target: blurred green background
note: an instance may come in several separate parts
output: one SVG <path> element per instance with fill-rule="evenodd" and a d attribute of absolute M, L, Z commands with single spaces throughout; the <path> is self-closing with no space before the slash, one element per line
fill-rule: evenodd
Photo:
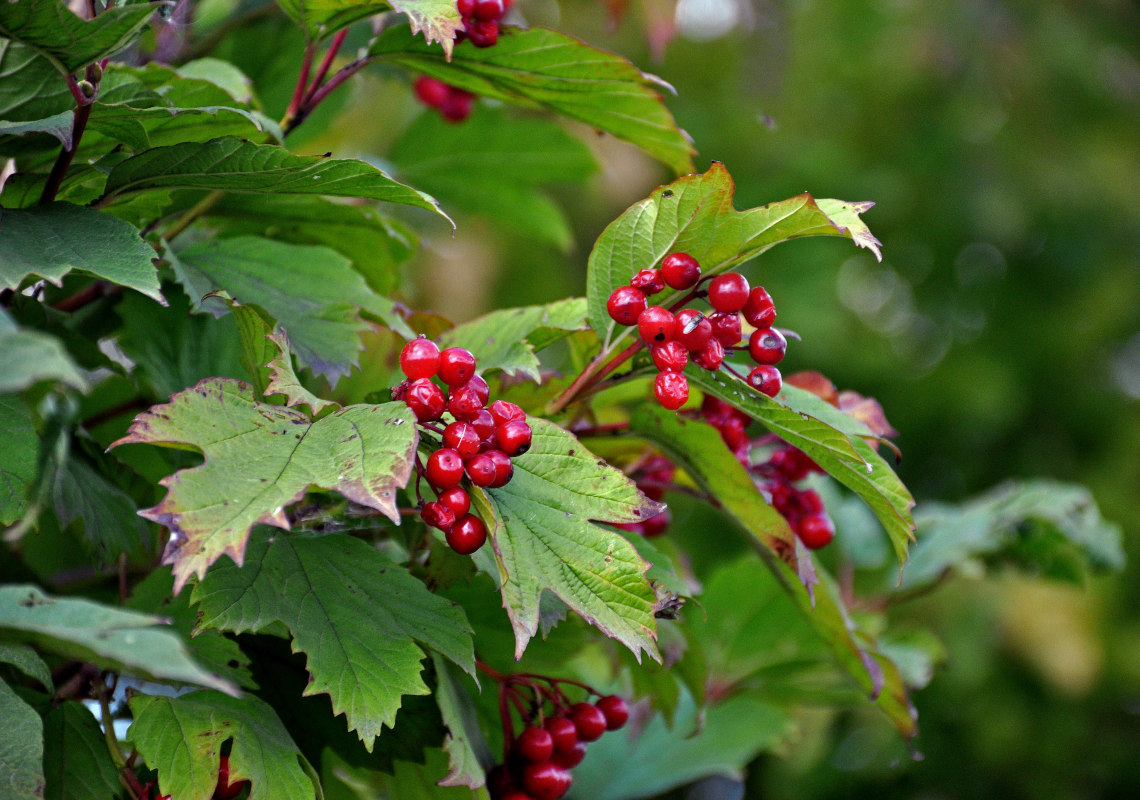
<path fill-rule="evenodd" d="M 1106 517 L 1124 525 L 1127 571 L 1077 589 L 1011 575 L 957 580 L 893 613 L 891 623 L 928 625 L 945 641 L 950 658 L 931 686 L 915 695 L 922 730 L 913 759 L 888 726 L 871 712 L 803 720 L 801 737 L 779 757 L 763 756 L 748 772 L 747 797 L 1071 798 L 1140 797 L 1140 330 L 1140 4 L 1123 0 L 1026 1 L 812 0 L 642 0 L 608 7 L 579 0 L 519 0 L 527 22 L 553 26 L 625 55 L 677 88 L 667 104 L 696 143 L 698 169 L 721 160 L 737 180 L 739 209 L 801 193 L 878 203 L 864 218 L 884 244 L 884 262 L 841 241 L 810 240 L 779 247 L 746 268 L 750 280 L 765 284 L 779 305 L 780 323 L 804 337 L 788 351 L 787 370 L 820 369 L 839 385 L 881 399 L 905 456 L 898 470 L 918 499 L 962 500 L 1010 477 L 1048 476 L 1090 485 Z M 535 303 L 584 292 L 586 256 L 604 225 L 670 175 L 629 147 L 578 129 L 601 163 L 590 183 L 551 190 L 571 222 L 564 234 L 536 235 L 488 195 L 485 208 L 427 185 L 461 223 L 455 239 L 436 222 L 408 277 L 410 298 L 462 321 L 495 306 Z M 373 71 L 318 113 L 337 122 L 301 130 L 291 144 L 297 151 L 389 154 L 421 110 L 410 98 L 405 75 Z M 285 105 L 294 67 L 279 40 L 266 39 L 267 52 L 225 52 L 255 77 L 268 107 Z"/>

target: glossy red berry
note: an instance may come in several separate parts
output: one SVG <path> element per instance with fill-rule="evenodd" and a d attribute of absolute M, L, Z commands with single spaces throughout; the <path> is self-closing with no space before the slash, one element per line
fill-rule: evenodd
<path fill-rule="evenodd" d="M 687 380 L 683 374 L 672 372 L 660 372 L 655 381 L 654 389 L 656 398 L 661 406 L 669 410 L 675 410 L 681 407 L 688 399 L 689 389 Z"/>
<path fill-rule="evenodd" d="M 468 36 L 474 46 L 480 48 L 491 47 L 497 43 L 499 32 L 498 22 L 494 20 L 475 20 L 469 25 L 467 30 Z"/>
<path fill-rule="evenodd" d="M 442 448 L 432 453 L 428 459 L 425 469 L 425 476 L 431 485 L 438 490 L 450 489 L 458 485 L 462 478 L 464 471 L 463 460 L 455 450 L 448 448 Z"/>
<path fill-rule="evenodd" d="M 629 717 L 628 705 L 624 699 L 617 695 L 608 695 L 599 699 L 594 705 L 604 714 L 606 722 L 606 729 L 611 731 L 620 729 L 625 725 Z"/>
<path fill-rule="evenodd" d="M 232 800 L 238 796 L 244 789 L 248 785 L 248 781 L 242 780 L 230 783 L 230 773 L 229 760 L 228 756 L 222 756 L 220 761 L 218 777 L 213 796 L 218 800 Z"/>
<path fill-rule="evenodd" d="M 556 751 L 561 752 L 567 752 L 573 749 L 579 741 L 577 729 L 572 721 L 566 717 L 558 716 L 547 718 L 543 727 L 551 734 Z"/>
<path fill-rule="evenodd" d="M 749 385 L 761 393 L 774 398 L 780 391 L 782 387 L 782 377 L 778 369 L 771 365 L 759 365 L 750 372 L 747 379 Z"/>
<path fill-rule="evenodd" d="M 718 311 L 708 316 L 713 335 L 724 347 L 733 347 L 741 341 L 742 331 L 740 316 L 737 312 L 726 312 Z"/>
<path fill-rule="evenodd" d="M 491 487 L 495 482 L 497 472 L 495 461 L 486 451 L 478 454 L 467 460 L 465 467 L 466 474 L 474 485 L 482 487 Z"/>
<path fill-rule="evenodd" d="M 641 312 L 637 320 L 638 330 L 641 339 L 651 345 L 662 344 L 673 339 L 677 328 L 677 321 L 675 316 L 665 308 L 658 306 L 650 306 Z"/>
<path fill-rule="evenodd" d="M 637 323 L 639 315 L 647 308 L 647 301 L 644 293 L 631 286 L 623 286 L 614 290 L 607 301 L 607 310 L 611 318 L 616 322 L 622 325 L 631 326 Z"/>
<path fill-rule="evenodd" d="M 511 771 L 506 765 L 498 764 L 487 773 L 486 785 L 492 798 L 505 800 L 511 793 L 518 791 L 517 781 Z"/>
<path fill-rule="evenodd" d="M 457 517 L 455 513 L 449 506 L 437 501 L 433 501 L 425 504 L 420 514 L 422 520 L 428 525 L 443 530 L 449 529 L 454 523 Z"/>
<path fill-rule="evenodd" d="M 414 82 L 414 91 L 418 99 L 429 107 L 438 108 L 442 106 L 450 96 L 451 88 L 443 82 L 428 76 L 421 76 Z"/>
<path fill-rule="evenodd" d="M 678 252 L 666 255 L 661 266 L 661 274 L 665 283 L 672 288 L 682 290 L 691 288 L 699 281 L 701 270 L 697 260 L 687 253 Z"/>
<path fill-rule="evenodd" d="M 458 487 L 454 487 L 443 491 L 439 494 L 437 502 L 447 508 L 452 512 L 454 519 L 458 519 L 466 515 L 470 509 L 470 498 L 467 492 L 462 488 Z"/>
<path fill-rule="evenodd" d="M 796 532 L 804 545 L 810 549 L 818 549 L 824 547 L 833 540 L 835 531 L 830 519 L 824 515 L 812 514 L 802 518 L 796 527 Z"/>
<path fill-rule="evenodd" d="M 491 439 L 495 434 L 497 424 L 491 413 L 485 409 L 480 409 L 478 413 L 468 421 L 473 425 L 482 442 Z"/>
<path fill-rule="evenodd" d="M 723 362 L 725 355 L 723 345 L 715 338 L 710 338 L 702 349 L 693 356 L 694 362 L 703 368 L 710 371 L 714 371 L 718 370 Z"/>
<path fill-rule="evenodd" d="M 685 348 L 691 352 L 701 350 L 712 337 L 712 328 L 707 318 L 699 311 L 687 308 L 680 311 L 677 315 L 677 327 L 675 337 Z"/>
<path fill-rule="evenodd" d="M 530 763 L 542 763 L 550 760 L 554 753 L 554 745 L 553 740 L 549 732 L 543 728 L 528 727 L 520 735 L 514 745 L 514 752 Z"/>
<path fill-rule="evenodd" d="M 787 346 L 787 341 L 783 334 L 778 330 L 770 328 L 759 328 L 751 334 L 749 341 L 749 351 L 752 358 L 756 363 L 773 365 L 779 363 L 784 357 Z"/>
<path fill-rule="evenodd" d="M 729 450 L 736 452 L 748 446 L 750 440 L 746 432 L 746 422 L 736 417 L 729 417 L 716 426 L 718 431 Z"/>
<path fill-rule="evenodd" d="M 447 408 L 449 412 L 459 420 L 469 421 L 474 418 L 483 407 L 485 402 L 477 388 L 469 383 L 457 388 L 453 388 L 449 398 Z"/>
<path fill-rule="evenodd" d="M 487 383 L 480 375 L 473 375 L 462 388 L 468 388 L 476 392 L 483 407 L 485 407 L 489 399 L 490 391 Z"/>
<path fill-rule="evenodd" d="M 590 703 L 580 702 L 570 707 L 570 716 L 577 730 L 579 741 L 591 742 L 600 738 L 606 730 L 607 723 L 603 712 Z"/>
<path fill-rule="evenodd" d="M 414 413 L 418 421 L 423 422 L 438 419 L 443 412 L 445 405 L 445 400 L 442 390 L 427 378 L 421 378 L 411 382 L 408 386 L 404 395 L 404 400 Z"/>
<path fill-rule="evenodd" d="M 523 768 L 521 775 L 521 781 L 526 792 L 535 800 L 558 800 L 566 794 L 573 780 L 569 771 L 551 762 L 546 762 L 541 764 L 529 764 Z"/>
<path fill-rule="evenodd" d="M 443 432 L 443 442 L 445 446 L 455 450 L 465 461 L 479 452 L 480 437 L 474 425 L 464 420 L 459 420 L 448 425 Z"/>
<path fill-rule="evenodd" d="M 484 544 L 487 538 L 486 528 L 479 518 L 471 514 L 467 514 L 455 522 L 450 530 L 446 532 L 446 541 L 453 550 L 462 555 L 474 553 Z"/>
<path fill-rule="evenodd" d="M 513 476 L 514 469 L 510 457 L 500 450 L 496 449 L 491 449 L 485 452 L 494 461 L 496 469 L 495 479 L 489 488 L 498 488 L 507 484 Z"/>
<path fill-rule="evenodd" d="M 409 379 L 429 378 L 433 377 L 439 369 L 439 348 L 434 342 L 425 338 L 417 338 L 409 341 L 402 350 L 400 357 L 400 368 Z"/>
<path fill-rule="evenodd" d="M 532 430 L 530 426 L 525 420 L 516 419 L 504 423 L 498 426 L 496 436 L 499 447 L 505 454 L 511 457 L 516 457 L 528 451 L 531 445 L 532 437 Z"/>
<path fill-rule="evenodd" d="M 459 386 L 468 382 L 475 375 L 476 360 L 473 354 L 464 348 L 456 347 L 444 349 L 440 354 L 440 365 L 438 374 L 441 380 L 449 386 Z"/>
<path fill-rule="evenodd" d="M 721 312 L 736 312 L 742 309 L 748 300 L 750 287 L 746 278 L 738 273 L 727 273 L 715 277 L 710 283 L 708 291 L 708 299 L 713 308 Z"/>
<path fill-rule="evenodd" d="M 771 297 L 765 288 L 757 286 L 751 289 L 742 311 L 745 318 L 750 324 L 757 328 L 770 327 L 776 318 L 776 311 Z"/>
<path fill-rule="evenodd" d="M 470 17 L 473 15 L 475 7 L 475 0 L 457 0 L 457 9 L 462 17 Z"/>
<path fill-rule="evenodd" d="M 681 372 L 688 363 L 688 350 L 679 342 L 674 340 L 652 347 L 650 351 L 653 362 L 660 371 Z"/>
<path fill-rule="evenodd" d="M 439 108 L 440 114 L 446 121 L 456 123 L 464 121 L 470 114 L 473 108 L 474 100 L 474 95 L 465 91 L 452 88 L 451 93 Z"/>
<path fill-rule="evenodd" d="M 581 763 L 585 756 L 587 751 L 586 743 L 582 742 L 577 742 L 570 750 L 560 750 L 555 752 L 551 759 L 552 762 L 566 769 L 570 769 Z"/>
<path fill-rule="evenodd" d="M 646 268 L 638 271 L 631 280 L 631 285 L 640 290 L 647 296 L 659 293 L 664 290 L 665 284 L 659 269 Z"/>
<path fill-rule="evenodd" d="M 504 10 L 502 0 L 476 0 L 473 12 L 473 16 L 477 19 L 485 21 L 498 20 L 502 17 Z"/>
<path fill-rule="evenodd" d="M 666 510 L 640 523 L 641 527 L 639 532 L 646 538 L 653 538 L 664 534 L 668 528 L 671 522 L 671 513 Z"/>
<path fill-rule="evenodd" d="M 508 401 L 501 400 L 497 400 L 489 405 L 489 411 L 496 425 L 500 425 L 506 422 L 520 419 L 525 420 L 526 415 L 524 410 L 519 406 Z"/>

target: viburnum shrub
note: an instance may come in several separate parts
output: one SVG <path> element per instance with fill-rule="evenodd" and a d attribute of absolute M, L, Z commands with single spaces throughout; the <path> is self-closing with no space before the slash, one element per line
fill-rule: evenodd
<path fill-rule="evenodd" d="M 623 58 L 551 29 L 526 26 L 526 3 L 314 0 L 247 4 L 24 0 L 0 4 L 0 527 L 0 784 L 11 798 L 74 797 L 184 800 L 392 796 L 467 797 L 484 788 L 497 800 L 647 797 L 784 749 L 801 714 L 863 700 L 910 742 L 918 728 L 908 694 L 929 679 L 939 647 L 895 632 L 884 610 L 941 582 L 961 562 L 1065 563 L 1116 564 L 1116 535 L 1081 488 L 1027 481 L 920 517 L 917 547 L 911 496 L 894 471 L 894 433 L 879 402 L 804 369 L 780 371 L 797 323 L 761 285 L 766 250 L 798 237 L 834 237 L 879 256 L 880 244 L 861 218 L 871 204 L 800 196 L 737 212 L 729 169 L 714 161 L 704 172 L 650 77 Z M 548 181 L 586 181 L 595 159 L 559 116 L 639 148 L 675 175 L 594 235 L 583 297 L 489 312 L 454 325 L 409 289 L 418 246 L 483 213 L 530 240 L 567 246 L 563 213 L 539 188 Z M 293 146 L 297 128 L 335 141 L 370 113 L 394 141 L 365 161 Z M 342 128 L 335 103 L 365 69 L 386 77 L 363 90 Z M 814 343 L 796 341 L 794 357 L 810 363 Z M 702 612 L 684 614 L 685 601 L 699 594 Z"/>

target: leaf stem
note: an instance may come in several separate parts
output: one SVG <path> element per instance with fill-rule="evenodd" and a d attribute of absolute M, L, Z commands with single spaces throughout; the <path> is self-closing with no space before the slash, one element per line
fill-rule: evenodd
<path fill-rule="evenodd" d="M 640 349 L 644 347 L 644 343 L 638 339 L 607 362 L 603 362 L 600 355 L 585 368 L 566 389 L 548 406 L 547 411 L 550 415 L 557 414 L 574 401 L 587 390 L 597 384 L 630 358 Z"/>
<path fill-rule="evenodd" d="M 371 62 L 367 57 L 354 60 L 338 71 L 325 84 L 308 95 L 298 110 L 295 116 L 291 117 L 287 114 L 282 125 L 283 135 L 287 135 L 299 126 L 325 98 L 357 72 Z"/>
<path fill-rule="evenodd" d="M 163 234 L 163 238 L 168 242 L 172 240 L 188 228 L 191 224 L 217 204 L 225 195 L 224 190 L 213 190 L 184 212 Z"/>
<path fill-rule="evenodd" d="M 347 34 L 347 29 L 343 29 L 335 35 L 305 94 L 304 101 L 309 101 L 321 85 L 325 78 Z"/>
<path fill-rule="evenodd" d="M 46 181 L 39 200 L 40 206 L 53 202 L 57 194 L 77 151 L 91 113 L 93 102 L 98 92 L 98 82 L 102 72 L 94 64 L 86 69 L 87 83 L 92 86 L 91 96 L 86 95 L 73 76 L 67 76 L 67 84 L 77 104 L 73 119 L 70 147 L 62 147 Z"/>
<path fill-rule="evenodd" d="M 66 312 L 73 312 L 102 298 L 115 295 L 123 291 L 124 287 L 104 280 L 99 280 L 72 295 L 61 300 L 53 305 L 54 309 Z"/>
<path fill-rule="evenodd" d="M 312 61 L 315 51 L 314 45 L 310 41 L 305 47 L 300 71 L 295 89 L 284 116 L 280 123 L 283 130 L 287 130 L 301 109 L 307 91 Z"/>

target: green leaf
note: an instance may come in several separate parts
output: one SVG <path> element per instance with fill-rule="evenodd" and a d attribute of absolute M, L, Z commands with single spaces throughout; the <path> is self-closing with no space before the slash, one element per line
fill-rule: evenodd
<path fill-rule="evenodd" d="M 620 534 L 593 524 L 591 520 L 632 523 L 659 513 L 663 506 L 646 498 L 626 476 L 589 452 L 571 433 L 543 419 L 528 418 L 534 434 L 530 451 L 514 460 L 514 476 L 508 485 L 475 496 L 485 511 L 493 510 L 493 542 L 503 598 L 516 637 L 515 657 L 521 657 L 530 639 L 538 632 L 542 591 L 552 592 L 593 626 L 630 648 L 639 657 L 642 650 L 658 660 L 656 643 L 655 595 L 644 575 L 649 566 Z M 482 513 L 483 519 L 492 520 L 491 513 Z"/>
<path fill-rule="evenodd" d="M 17 289 L 24 279 L 31 275 L 43 278 L 58 286 L 70 271 L 77 270 L 135 290 L 164 304 L 153 260 L 156 254 L 142 239 L 133 226 L 108 214 L 67 203 L 57 202 L 20 210 L 0 209 L 0 288 Z"/>
<path fill-rule="evenodd" d="M 572 243 L 570 228 L 558 206 L 535 187 L 553 182 L 582 182 L 596 170 L 596 162 L 586 145 L 553 120 L 511 117 L 500 110 L 482 106 L 461 126 L 445 121 L 438 113 L 422 112 L 394 146 L 390 159 L 399 166 L 400 178 L 431 193 L 451 208 L 459 208 L 491 219 L 495 225 L 513 229 L 531 240 L 542 239 L 566 250 Z"/>
<path fill-rule="evenodd" d="M 250 800 L 310 800 L 321 796 L 319 786 L 310 776 L 312 770 L 270 706 L 252 695 L 236 698 L 210 691 L 196 691 L 176 697 L 134 696 L 129 700 L 134 719 L 128 734 L 149 767 L 157 771 L 160 792 L 184 800 L 210 800 L 217 782 L 222 744 L 232 738 L 233 745 L 229 755 L 230 781 L 250 780 Z"/>
<path fill-rule="evenodd" d="M 57 380 L 81 390 L 86 390 L 88 384 L 62 343 L 53 336 L 36 330 L 20 328 L 10 318 L 4 310 L 0 308 L 0 393 L 9 393 L 22 390 L 41 380 Z M 16 453 L 0 457 L 0 465 L 10 463 L 17 465 L 26 461 Z M 24 415 L 19 415 L 12 420 L 1 424 L 19 424 Z M 0 467 L 0 478 L 5 471 Z M 0 251 L 4 245 L 0 239 Z M 9 504 L 5 501 L 0 508 Z"/>
<path fill-rule="evenodd" d="M 715 429 L 705 423 L 683 418 L 654 406 L 644 405 L 635 410 L 631 418 L 631 430 L 660 447 L 712 496 L 757 546 L 758 551 L 777 579 L 808 618 L 841 666 L 867 694 L 871 696 L 904 735 L 912 735 L 916 730 L 906 691 L 895 667 L 875 650 L 873 640 L 858 634 L 830 577 L 813 569 L 809 552 L 798 546 L 791 552 L 787 546 L 796 542 L 785 522 L 766 502 L 747 473 L 723 443 Z"/>
<path fill-rule="evenodd" d="M 678 173 L 691 172 L 694 150 L 685 134 L 680 130 L 654 87 L 661 81 L 640 71 L 623 57 L 594 48 L 570 36 L 537 26 L 528 30 L 502 28 L 496 47 L 482 49 L 467 45 L 456 48 L 449 63 L 445 54 L 413 38 L 411 30 L 396 26 L 383 32 L 372 45 L 368 55 L 379 61 L 394 63 L 429 75 L 482 96 L 528 107 L 543 108 L 609 133 L 639 147 Z"/>
<path fill-rule="evenodd" d="M 61 528 L 66 529 L 78 520 L 82 522 L 82 540 L 98 564 L 105 565 L 113 562 L 122 554 L 126 554 L 131 562 L 138 562 L 151 551 L 152 537 L 147 524 L 137 516 L 138 507 L 134 498 L 107 479 L 104 475 L 85 460 L 73 455 L 62 464 L 53 477 L 52 488 L 52 503 Z"/>
<path fill-rule="evenodd" d="M 43 119 L 21 122 L 0 121 L 0 136 L 11 135 L 20 136 L 32 133 L 47 133 L 54 137 L 66 148 L 72 148 L 72 131 L 75 114 L 71 111 L 64 111 Z"/>
<path fill-rule="evenodd" d="M 31 585 L 0 585 L 0 636 L 21 640 L 44 650 L 81 661 L 89 661 L 103 668 L 129 673 L 157 681 L 210 687 L 230 692 L 236 691 L 228 682 L 208 673 L 192 660 L 185 644 L 171 629 L 161 626 L 162 618 L 106 606 L 83 599 L 50 597 Z"/>
<path fill-rule="evenodd" d="M 92 712 L 80 703 L 65 700 L 62 705 L 53 708 L 43 717 L 44 733 L 44 769 L 46 780 L 45 800 L 116 800 L 123 797 L 123 787 L 107 746 L 107 742 Z"/>
<path fill-rule="evenodd" d="M 65 112 L 73 111 L 75 102 L 64 80 L 49 60 L 30 47 L 13 41 L 0 38 L 0 119 L 8 121 L 30 121 L 43 119 Z"/>
<path fill-rule="evenodd" d="M 47 666 L 36 652 L 30 646 L 11 642 L 0 642 L 0 663 L 5 663 L 13 666 L 25 675 L 40 682 L 45 689 L 51 690 L 53 686 L 51 674 Z"/>
<path fill-rule="evenodd" d="M 614 335 L 615 325 L 606 311 L 606 302 L 613 290 L 627 283 L 638 270 L 656 266 L 669 252 L 687 252 L 700 262 L 703 275 L 717 274 L 759 255 L 780 242 L 811 236 L 848 236 L 880 257 L 877 241 L 863 228 L 856 228 L 851 216 L 870 207 L 868 203 L 844 204 L 840 201 L 817 201 L 806 193 L 790 199 L 740 212 L 733 208 L 735 185 L 725 166 L 715 161 L 705 174 L 688 175 L 654 190 L 650 197 L 631 206 L 601 233 L 588 259 L 587 287 L 590 324 L 604 341 Z M 668 307 L 675 293 L 668 292 L 655 299 L 655 303 Z M 824 209 L 843 210 L 835 220 Z"/>
<path fill-rule="evenodd" d="M 295 194 L 330 195 L 373 199 L 425 208 L 447 218 L 433 198 L 394 180 L 378 169 L 362 161 L 311 156 L 298 156 L 281 147 L 259 144 L 232 137 L 225 137 L 202 143 L 185 143 L 150 149 L 120 163 L 111 171 L 106 184 L 104 200 L 138 192 L 172 188 L 196 188 L 242 193 L 285 195 Z"/>
<path fill-rule="evenodd" d="M 399 283 L 399 266 L 416 252 L 418 241 L 416 234 L 401 222 L 381 214 L 372 206 L 330 201 L 324 197 L 294 195 L 290 196 L 226 195 L 205 213 L 204 217 L 229 235 L 255 234 L 297 244 L 319 244 L 330 248 L 349 258 L 374 291 L 381 294 L 391 293 Z"/>
<path fill-rule="evenodd" d="M 348 536 L 336 534 L 312 538 L 278 535 L 271 540 L 263 531 L 250 538 L 250 564 L 242 570 L 231 564 L 219 564 L 193 591 L 192 601 L 200 606 L 200 627 L 255 632 L 278 622 L 287 626 L 293 635 L 293 650 L 306 653 L 312 680 L 305 694 L 329 693 L 335 714 L 345 713 L 349 727 L 357 732 L 369 751 L 385 725 L 392 726 L 403 694 L 424 695 L 430 692 L 420 676 L 425 647 L 435 650 L 473 674 L 474 658 L 471 631 L 462 609 L 431 593 L 421 582 L 370 545 Z"/>
<path fill-rule="evenodd" d="M 326 376 L 332 385 L 358 363 L 358 353 L 362 348 L 359 336 L 371 328 L 360 316 L 361 308 L 381 317 L 389 312 L 391 302 L 375 294 L 347 259 L 330 248 L 288 244 L 258 237 L 239 237 L 226 239 L 207 239 L 178 253 L 183 271 L 193 270 L 240 303 L 261 307 L 284 328 L 299 359 L 317 374 Z"/>
<path fill-rule="evenodd" d="M 1085 487 L 1043 479 L 1006 483 L 960 505 L 926 504 L 916 518 L 921 535 L 897 588 L 909 592 L 934 583 L 946 574 L 983 559 L 991 563 L 1009 563 L 1050 576 L 1079 580 L 1088 569 L 1119 570 L 1125 566 L 1120 527 L 1103 519 L 1091 493 Z"/>
<path fill-rule="evenodd" d="M 0 3 L 0 36 L 22 42 L 42 53 L 65 75 L 94 62 L 115 54 L 133 42 L 156 10 L 170 4 L 166 2 L 132 3 L 106 9 L 92 20 L 85 20 L 72 13 L 62 0 L 21 0 L 17 2 Z"/>
<path fill-rule="evenodd" d="M 509 375 L 526 377 L 537 382 L 541 379 L 539 362 L 535 355 L 534 340 L 542 346 L 548 346 L 566 333 L 585 329 L 585 298 L 569 298 L 545 305 L 524 307 L 494 311 L 444 332 L 439 338 L 440 347 L 461 346 L 476 354 L 482 371 L 500 369 Z"/>
<path fill-rule="evenodd" d="M 0 738 L 0 779 L 3 785 L 4 797 L 13 800 L 36 800 L 43 798 L 45 785 L 42 760 L 43 752 L 43 723 L 36 711 L 17 695 L 4 681 L 0 678 L 0 719 L 4 720 L 5 732 Z"/>
<path fill-rule="evenodd" d="M 850 436 L 812 416 L 818 413 L 855 432 L 862 431 L 862 424 L 842 414 L 835 416 L 836 410 L 824 401 L 807 392 L 788 387 L 779 397 L 788 400 L 787 406 L 726 377 L 722 372 L 712 373 L 702 370 L 691 370 L 689 374 L 691 384 L 733 405 L 756 419 L 785 441 L 803 450 L 831 476 L 860 496 L 874 512 L 886 531 L 900 564 L 906 563 L 908 543 L 914 541 L 914 522 L 911 512 L 915 500 L 884 459 L 858 435 Z"/>
<path fill-rule="evenodd" d="M 272 321 L 264 311 L 256 306 L 243 305 L 226 296 L 221 298 L 226 302 L 238 330 L 241 348 L 240 360 L 252 383 L 257 398 L 264 398 L 271 379 L 271 372 L 267 366 L 280 352 L 277 346 L 267 338 L 272 334 Z M 225 292 L 218 292 L 214 296 L 222 296 Z M 289 361 L 289 371 L 293 369 Z"/>
<path fill-rule="evenodd" d="M 449 772 L 438 784 L 442 786 L 466 786 L 474 790 L 484 785 L 486 772 L 495 765 L 495 759 L 479 727 L 477 711 L 468 690 L 454 667 L 437 655 L 433 655 L 437 681 L 435 698 L 439 706 L 443 722 L 449 731 L 443 747 L 449 758 Z"/>
<path fill-rule="evenodd" d="M 337 402 L 320 399 L 301 384 L 293 368 L 289 339 L 284 330 L 264 337 L 276 351 L 276 355 L 266 363 L 270 371 L 270 381 L 264 390 L 265 394 L 277 394 L 285 396 L 285 405 L 292 407 L 300 405 L 307 405 L 312 415 L 317 415 L 325 408 L 338 406 Z"/>
<path fill-rule="evenodd" d="M 22 398 L 14 394 L 0 394 L 0 440 L 5 444 L 0 450 L 0 526 L 8 526 L 23 517 L 28 507 L 28 490 L 36 476 L 39 448 L 39 441 L 29 408 Z M 4 333 L 0 331 L 0 375 L 8 377 L 10 367 L 4 364 L 5 354 L 10 346 Z"/>
<path fill-rule="evenodd" d="M 251 527 L 260 522 L 289 530 L 285 507 L 300 500 L 311 485 L 341 492 L 346 498 L 380 511 L 398 524 L 400 518 L 395 493 L 409 481 L 417 439 L 413 415 L 405 403 L 348 406 L 314 422 L 297 410 L 256 402 L 251 385 L 231 379 L 206 379 L 137 417 L 126 435 L 111 445 L 146 443 L 201 450 L 206 460 L 202 465 L 180 471 L 161 480 L 170 491 L 159 505 L 139 513 L 169 528 L 172 534 L 162 561 L 174 567 L 176 593 L 192 574 L 202 577 L 210 565 L 225 553 L 242 565 Z"/>

